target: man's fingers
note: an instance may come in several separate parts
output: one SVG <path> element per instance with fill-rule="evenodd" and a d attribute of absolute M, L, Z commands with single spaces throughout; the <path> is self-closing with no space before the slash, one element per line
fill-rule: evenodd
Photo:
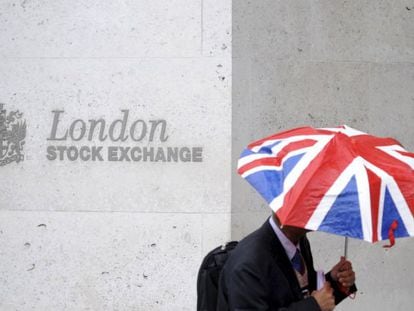
<path fill-rule="evenodd" d="M 355 279 L 355 272 L 351 270 L 349 271 L 347 271 L 338 273 L 338 280 L 340 281 L 342 279 L 348 280 L 349 279 Z"/>
<path fill-rule="evenodd" d="M 350 276 L 354 274 L 355 273 L 351 270 L 345 270 L 347 271 L 342 271 L 338 273 L 338 277 L 339 279 L 341 278 L 345 278 Z"/>
<path fill-rule="evenodd" d="M 341 268 L 343 264 L 347 261 L 345 257 L 343 256 L 341 256 L 339 262 L 335 265 L 334 269 L 336 266 L 338 269 Z"/>
<path fill-rule="evenodd" d="M 355 282 L 355 274 L 353 271 L 349 271 L 351 272 L 342 273 L 338 280 L 343 286 L 348 287 L 352 286 Z"/>
<path fill-rule="evenodd" d="M 339 271 L 352 270 L 352 265 L 350 261 L 346 260 L 342 262 L 339 267 Z"/>

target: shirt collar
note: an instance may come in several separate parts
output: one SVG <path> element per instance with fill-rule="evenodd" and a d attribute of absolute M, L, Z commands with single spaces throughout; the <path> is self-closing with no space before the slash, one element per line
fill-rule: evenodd
<path fill-rule="evenodd" d="M 299 245 L 294 245 L 286 236 L 280 229 L 276 224 L 272 217 L 270 217 L 269 220 L 270 225 L 272 226 L 273 230 L 277 236 L 281 243 L 289 259 L 292 260 L 296 252 L 299 248 Z"/>

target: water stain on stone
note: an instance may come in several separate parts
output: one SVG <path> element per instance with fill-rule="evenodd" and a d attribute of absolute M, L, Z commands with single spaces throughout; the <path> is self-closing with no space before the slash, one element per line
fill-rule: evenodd
<path fill-rule="evenodd" d="M 187 232 L 185 233 L 183 238 L 185 242 L 190 243 L 191 243 L 191 237 L 190 233 Z"/>
<path fill-rule="evenodd" d="M 25 9 L 26 7 L 27 2 L 29 2 L 29 0 L 23 0 L 20 5 L 21 7 Z"/>
<path fill-rule="evenodd" d="M 33 265 L 26 271 L 31 271 L 35 269 L 35 264 L 31 264 Z"/>

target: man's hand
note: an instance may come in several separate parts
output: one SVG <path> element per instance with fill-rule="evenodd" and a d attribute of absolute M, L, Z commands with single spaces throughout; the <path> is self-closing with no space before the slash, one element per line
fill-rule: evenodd
<path fill-rule="evenodd" d="M 317 302 L 319 306 L 322 311 L 330 311 L 334 310 L 335 306 L 335 299 L 333 295 L 333 290 L 331 287 L 329 282 L 325 282 L 323 287 L 319 290 L 312 292 L 311 296 L 313 296 Z"/>
<path fill-rule="evenodd" d="M 353 271 L 351 262 L 347 260 L 342 256 L 339 262 L 334 266 L 330 272 L 330 274 L 333 280 L 337 282 L 347 289 L 349 289 L 355 282 L 355 272 Z"/>

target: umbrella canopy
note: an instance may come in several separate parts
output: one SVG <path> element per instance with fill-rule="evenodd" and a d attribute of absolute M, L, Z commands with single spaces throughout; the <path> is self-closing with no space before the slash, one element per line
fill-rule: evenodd
<path fill-rule="evenodd" d="M 390 229 L 396 237 L 414 236 L 414 153 L 409 153 L 395 139 L 375 137 L 346 126 L 341 126 L 336 128 L 320 128 L 302 127 L 279 133 L 251 143 L 243 152 L 238 163 L 238 173 L 250 183 L 264 198 L 279 218 L 282 224 L 332 233 L 343 236 L 361 239 L 371 242 L 388 239 Z"/>

